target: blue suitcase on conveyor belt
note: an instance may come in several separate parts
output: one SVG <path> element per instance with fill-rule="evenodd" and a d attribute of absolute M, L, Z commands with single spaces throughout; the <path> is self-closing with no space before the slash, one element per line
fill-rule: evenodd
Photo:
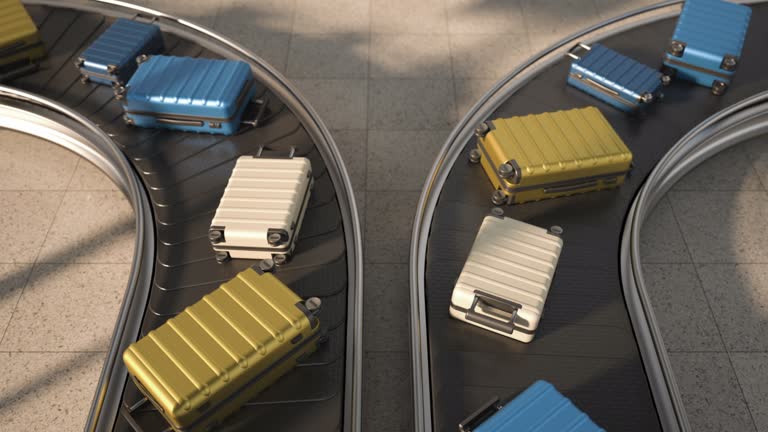
<path fill-rule="evenodd" d="M 600 44 L 587 45 L 579 44 L 567 54 L 574 59 L 571 65 L 567 83 L 623 111 L 631 112 L 662 98 L 662 85 L 669 78 L 662 75 L 659 71 L 604 46 Z"/>
<path fill-rule="evenodd" d="M 582 432 L 605 432 L 605 430 L 596 425 L 586 414 L 581 411 L 568 399 L 559 393 L 550 383 L 543 381 L 537 381 L 513 400 L 502 406 L 497 398 L 491 401 L 473 414 L 459 425 L 460 432 Z"/>
<path fill-rule="evenodd" d="M 110 85 L 122 85 L 129 80 L 137 68 L 137 57 L 144 55 L 160 54 L 165 48 L 161 31 L 157 26 L 119 18 L 85 50 L 77 60 L 76 65 L 79 69 L 84 83 L 90 81 L 96 83 Z"/>
<path fill-rule="evenodd" d="M 116 89 L 119 99 L 123 99 L 124 119 L 129 125 L 151 128 L 163 128 L 204 133 L 231 135 L 239 130 L 243 113 L 256 91 L 256 87 L 250 66 L 243 61 L 163 56 L 152 56 L 143 62 L 125 87 Z"/>
<path fill-rule="evenodd" d="M 734 74 L 740 59 L 752 11 L 749 7 L 718 0 L 687 0 L 679 17 L 675 31 L 664 56 L 664 67 L 668 75 L 681 78 L 712 89 L 712 94 L 719 95 L 724 93 Z"/>

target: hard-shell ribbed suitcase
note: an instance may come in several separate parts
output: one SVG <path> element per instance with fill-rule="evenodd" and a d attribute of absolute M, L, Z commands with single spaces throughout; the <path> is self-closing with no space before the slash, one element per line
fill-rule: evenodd
<path fill-rule="evenodd" d="M 255 82 L 249 65 L 243 61 L 165 56 L 158 55 L 150 57 L 140 65 L 126 86 L 116 88 L 118 98 L 122 99 L 125 113 L 124 120 L 130 125 L 152 128 L 165 128 L 185 131 L 232 135 L 239 130 L 243 113 L 256 91 Z"/>
<path fill-rule="evenodd" d="M 663 95 L 661 91 L 664 80 L 670 79 L 662 75 L 659 71 L 604 46 L 600 44 L 587 45 L 579 44 L 567 54 L 573 59 L 567 80 L 568 84 L 593 96 L 623 111 L 632 112 L 662 98 Z"/>
<path fill-rule="evenodd" d="M 496 397 L 465 420 L 459 426 L 459 432 L 505 432 L 510 431 L 525 432 L 605 432 L 605 430 L 594 423 L 589 416 L 580 410 L 568 399 L 557 391 L 553 385 L 545 381 L 538 380 L 515 398 L 503 406 Z"/>
<path fill-rule="evenodd" d="M 555 226 L 548 230 L 506 217 L 491 215 L 484 219 L 465 264 L 453 290 L 449 310 L 452 317 L 493 332 L 526 343 L 532 341 L 541 317 L 563 245 L 561 228 Z"/>
<path fill-rule="evenodd" d="M 314 182 L 310 160 L 303 157 L 276 158 L 272 157 L 242 156 L 237 161 L 211 224 L 209 236 L 220 263 L 232 258 L 258 259 L 271 258 L 279 265 L 285 262 L 292 252 L 302 224 Z"/>
<path fill-rule="evenodd" d="M 242 272 L 127 348 L 123 355 L 124 362 L 136 385 L 167 420 L 174 430 L 187 432 L 208 431 L 241 406 L 292 369 L 300 359 L 315 351 L 319 338 L 319 321 L 316 315 L 320 302 L 316 297 L 304 302 L 291 290 L 271 274 L 262 271 L 258 265 Z"/>
<path fill-rule="evenodd" d="M 740 59 L 751 16 L 751 9 L 747 6 L 719 0 L 687 0 L 684 5 L 672 38 L 664 55 L 664 68 L 667 75 L 681 78 L 712 89 L 712 94 L 719 95 L 724 93 L 733 77 Z"/>
<path fill-rule="evenodd" d="M 579 109 L 493 120 L 481 123 L 477 130 L 477 148 L 470 152 L 470 162 L 480 162 L 495 189 L 491 197 L 495 205 L 522 203 L 617 187 L 623 183 L 632 163 L 632 154 L 599 110 L 593 106 Z"/>
<path fill-rule="evenodd" d="M 164 45 L 161 31 L 156 25 L 138 22 L 118 17 L 107 30 L 103 33 L 81 54 L 76 63 L 83 77 L 82 81 L 110 85 L 116 84 L 121 85 L 127 82 L 138 67 L 137 58 L 143 55 L 157 54 L 163 51 Z"/>
<path fill-rule="evenodd" d="M 0 0 L 0 82 L 22 74 L 36 70 L 39 66 L 38 61 L 45 56 L 45 49 L 38 33 L 38 29 L 22 4 L 19 0 Z"/>

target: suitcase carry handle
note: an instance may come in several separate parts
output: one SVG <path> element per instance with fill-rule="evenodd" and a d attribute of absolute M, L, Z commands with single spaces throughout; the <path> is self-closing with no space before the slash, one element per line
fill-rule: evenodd
<path fill-rule="evenodd" d="M 503 407 L 498 397 L 495 397 L 488 402 L 460 423 L 459 424 L 459 432 L 471 432 L 496 413 Z"/>
<path fill-rule="evenodd" d="M 581 59 L 581 56 L 577 55 L 577 52 L 582 51 L 590 51 L 592 47 L 588 45 L 583 43 L 579 43 L 573 47 L 568 51 L 566 55 L 571 58 L 577 61 Z"/>
<path fill-rule="evenodd" d="M 518 310 L 522 308 L 522 305 L 480 291 L 475 291 L 475 297 L 471 306 L 466 313 L 466 320 L 486 326 L 498 331 L 509 334 L 513 333 L 515 327 L 514 323 Z M 509 318 L 498 316 L 489 312 L 481 313 L 476 310 L 481 301 L 484 304 L 511 314 Z"/>

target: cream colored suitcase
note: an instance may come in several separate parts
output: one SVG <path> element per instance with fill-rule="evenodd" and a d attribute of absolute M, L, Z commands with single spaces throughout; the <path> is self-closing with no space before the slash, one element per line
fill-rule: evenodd
<path fill-rule="evenodd" d="M 283 264 L 293 251 L 313 185 L 312 169 L 309 159 L 301 157 L 275 158 L 252 156 L 243 156 L 238 159 L 211 224 L 209 236 L 219 262 L 225 262 L 231 258 L 258 259 L 274 259 L 276 265 Z"/>
<path fill-rule="evenodd" d="M 509 218 L 491 215 L 484 219 L 452 294 L 450 309 L 450 316 L 482 328 L 526 343 L 532 340 L 541 317 L 563 244 L 561 237 L 562 229 L 554 226 L 548 230 Z"/>

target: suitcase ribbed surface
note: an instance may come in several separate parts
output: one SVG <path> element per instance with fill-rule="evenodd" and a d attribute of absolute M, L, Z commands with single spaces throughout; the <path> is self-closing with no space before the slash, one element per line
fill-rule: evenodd
<path fill-rule="evenodd" d="M 160 29 L 153 25 L 141 23 L 120 18 L 115 21 L 96 41 L 83 52 L 82 57 L 88 62 L 104 66 L 111 65 L 122 66 L 135 61 L 137 54 L 154 38 L 160 37 Z"/>
<path fill-rule="evenodd" d="M 188 424 L 207 410 L 236 392 L 242 392 L 244 385 L 296 347 L 294 338 L 302 334 L 302 341 L 306 341 L 318 328 L 312 329 L 308 317 L 295 305 L 302 300 L 270 273 L 260 274 L 252 269 L 247 269 L 129 347 L 123 357 L 128 370 L 140 381 L 157 405 L 172 419 L 183 425 Z"/>
<path fill-rule="evenodd" d="M 741 54 L 751 15 L 751 11 L 749 7 L 718 0 L 686 0 L 672 39 L 686 43 L 690 47 L 715 57 L 711 68 L 718 70 L 723 56 L 728 54 L 737 56 Z M 683 57 L 687 57 L 687 50 Z"/>
<path fill-rule="evenodd" d="M 237 102 L 244 88 L 253 82 L 252 71 L 246 62 L 229 60 L 163 56 L 151 57 L 140 66 L 127 85 L 126 110 L 216 118 L 230 118 L 240 106 Z"/>
<path fill-rule="evenodd" d="M 563 244 L 561 239 L 551 234 L 545 229 L 512 219 L 487 216 L 483 222 L 454 289 L 452 303 L 466 309 L 470 307 L 476 290 L 503 298 L 520 304 L 523 308 L 517 312 L 529 324 L 520 326 L 534 331 L 542 313 Z M 459 291 L 468 295 L 460 295 Z"/>
<path fill-rule="evenodd" d="M 513 400 L 508 403 L 498 412 L 475 429 L 474 432 L 501 432 L 505 431 L 532 432 L 605 432 L 591 420 L 588 415 L 579 410 L 571 401 L 562 395 L 550 384 L 544 381 L 537 381 Z"/>
<path fill-rule="evenodd" d="M 590 49 L 581 59 L 574 62 L 573 67 L 584 75 L 617 91 L 631 93 L 636 98 L 646 92 L 653 93 L 660 85 L 661 72 L 599 44 L 593 44 Z"/>
<path fill-rule="evenodd" d="M 225 242 L 216 246 L 224 245 L 246 247 L 267 247 L 267 229 L 283 229 L 289 232 L 293 230 L 292 225 L 299 217 L 310 180 L 311 164 L 308 159 L 299 157 L 290 159 L 264 158 L 245 156 L 239 158 L 222 197 L 211 225 L 225 227 Z"/>
<path fill-rule="evenodd" d="M 31 36 L 37 33 L 37 29 L 31 18 L 22 4 L 19 0 L 0 0 L 0 54 L 3 48 L 17 41 Z"/>

